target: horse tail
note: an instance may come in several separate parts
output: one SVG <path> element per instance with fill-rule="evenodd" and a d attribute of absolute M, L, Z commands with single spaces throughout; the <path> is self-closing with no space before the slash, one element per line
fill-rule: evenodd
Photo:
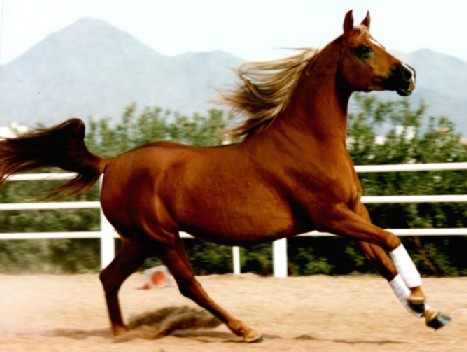
<path fill-rule="evenodd" d="M 59 196 L 64 198 L 78 194 L 88 189 L 97 181 L 107 165 L 109 160 L 91 153 L 84 144 L 85 126 L 82 120 L 74 118 L 52 127 L 45 129 L 39 129 L 16 138 L 8 138 L 0 141 L 0 188 L 8 178 L 15 173 L 24 172 L 43 167 L 58 167 L 64 170 L 77 173 L 76 177 L 64 184 L 50 190 L 48 197 L 55 197 Z"/>

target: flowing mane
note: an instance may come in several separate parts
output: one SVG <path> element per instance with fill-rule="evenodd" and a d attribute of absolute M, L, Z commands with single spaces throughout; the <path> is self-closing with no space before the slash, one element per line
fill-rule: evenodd
<path fill-rule="evenodd" d="M 246 120 L 240 125 L 234 128 L 229 132 L 234 136 L 251 136 L 256 134 L 275 120 L 280 113 L 286 108 L 295 89 L 303 71 L 313 57 L 315 57 L 318 50 L 311 48 L 303 48 L 299 54 L 286 58 L 273 61 L 255 62 L 243 64 L 237 71 L 237 74 L 240 79 L 240 84 L 231 91 L 222 95 L 222 102 L 233 107 L 233 111 L 243 112 L 247 114 Z"/>

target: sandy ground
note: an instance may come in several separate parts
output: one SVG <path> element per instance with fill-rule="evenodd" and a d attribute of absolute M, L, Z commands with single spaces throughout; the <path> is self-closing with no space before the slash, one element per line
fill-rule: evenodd
<path fill-rule="evenodd" d="M 205 351 L 370 351 L 467 351 L 467 278 L 443 279 L 424 279 L 424 286 L 432 308 L 439 308 L 452 316 L 453 322 L 449 326 L 437 331 L 427 328 L 423 321 L 405 312 L 393 295 L 385 281 L 377 277 L 327 277 L 321 276 L 280 279 L 257 277 L 249 274 L 199 277 L 200 281 L 211 296 L 234 315 L 265 335 L 264 343 L 244 344 L 223 325 L 213 329 L 190 330 L 153 340 L 139 338 L 117 343 L 109 331 L 102 291 L 96 274 L 62 276 L 50 275 L 24 275 L 20 276 L 0 275 L 0 352 L 37 351 L 43 352 L 108 351 L 142 352 Z M 181 296 L 176 287 L 147 290 L 137 290 L 145 281 L 143 274 L 135 274 L 123 285 L 120 296 L 125 318 L 169 306 L 195 306 L 192 302 Z"/>

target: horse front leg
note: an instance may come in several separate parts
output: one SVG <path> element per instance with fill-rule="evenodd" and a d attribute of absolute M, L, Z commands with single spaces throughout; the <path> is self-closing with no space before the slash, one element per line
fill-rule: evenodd
<path fill-rule="evenodd" d="M 334 208 L 332 214 L 328 214 L 327 218 L 332 220 L 328 223 L 330 233 L 331 232 L 356 239 L 365 256 L 377 269 L 383 277 L 387 279 L 393 291 L 402 304 L 410 311 L 418 315 L 425 318 L 426 325 L 434 329 L 438 329 L 448 324 L 451 320 L 449 316 L 432 309 L 425 302 L 425 296 L 422 290 L 421 283 L 421 277 L 405 248 L 398 238 L 393 234 L 387 231 L 383 230 L 372 224 L 367 211 L 362 204 L 356 213 L 343 206 Z M 390 253 L 391 258 L 389 258 L 382 246 Z"/>
<path fill-rule="evenodd" d="M 112 331 L 115 336 L 121 335 L 129 330 L 124 323 L 118 298 L 118 292 L 124 281 L 142 265 L 147 257 L 146 253 L 138 246 L 130 242 L 123 240 L 121 248 L 112 262 L 103 270 L 99 276 L 104 289 L 107 308 Z"/>
<path fill-rule="evenodd" d="M 202 307 L 206 309 L 219 319 L 235 334 L 243 337 L 243 342 L 260 342 L 263 340 L 262 335 L 245 325 L 240 320 L 236 319 L 218 305 L 210 298 L 201 285 L 195 278 L 191 265 L 187 257 L 179 237 L 177 237 L 175 246 L 166 246 L 157 248 L 157 255 L 169 269 L 176 281 L 180 291 L 185 297 L 189 298 Z"/>
<path fill-rule="evenodd" d="M 417 316 L 424 317 L 426 325 L 434 329 L 438 329 L 448 324 L 451 320 L 449 316 L 433 309 L 427 304 L 425 296 L 420 285 L 415 287 L 408 287 L 402 278 L 398 273 L 393 263 L 384 250 L 379 246 L 365 242 L 358 242 L 359 245 L 366 258 L 373 264 L 381 275 L 387 280 L 392 290 L 402 305 L 410 312 Z"/>
<path fill-rule="evenodd" d="M 371 243 L 359 241 L 358 244 L 367 259 L 388 282 L 397 297 L 406 309 L 415 313 L 422 313 L 426 310 L 425 301 L 425 296 L 421 288 L 421 278 L 416 274 L 416 282 L 411 281 L 413 286 L 407 286 L 406 284 L 399 274 L 393 262 L 388 256 L 384 250 L 379 246 Z M 369 222 L 371 222 L 370 216 L 366 207 L 362 203 L 358 203 L 356 213 Z"/>

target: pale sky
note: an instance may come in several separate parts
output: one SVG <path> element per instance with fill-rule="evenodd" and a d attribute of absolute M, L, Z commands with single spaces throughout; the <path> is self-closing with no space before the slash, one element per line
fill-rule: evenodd
<path fill-rule="evenodd" d="M 60 30 L 81 18 L 88 17 L 104 20 L 135 37 L 161 54 L 175 55 L 187 52 L 198 52 L 220 50 L 230 53 L 246 60 L 261 60 L 282 57 L 289 54 L 278 48 L 305 47 L 321 47 L 342 33 L 343 18 L 347 10 L 354 9 L 355 22 L 360 22 L 369 9 L 372 17 L 371 32 L 375 38 L 389 49 L 407 53 L 426 48 L 454 56 L 467 61 L 467 1 L 461 0 L 256 0 L 0 0 L 0 63 L 5 64 L 23 53 L 53 32 Z"/>

